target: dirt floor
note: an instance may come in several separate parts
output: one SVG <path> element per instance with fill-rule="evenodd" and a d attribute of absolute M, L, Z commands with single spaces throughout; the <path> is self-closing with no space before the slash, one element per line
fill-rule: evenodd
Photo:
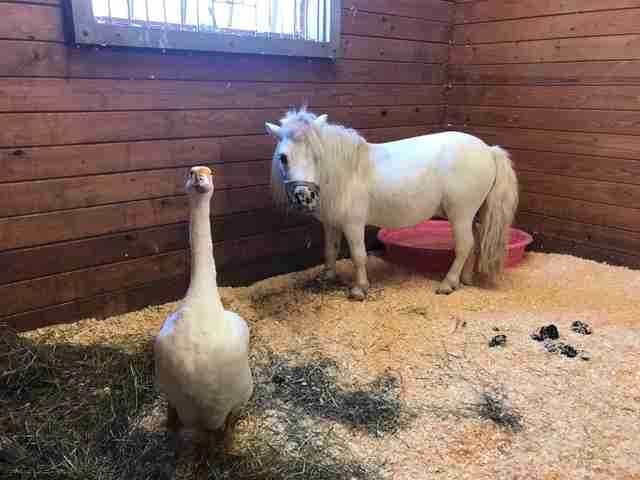
<path fill-rule="evenodd" d="M 250 322 L 256 392 L 240 424 L 234 457 L 200 472 L 203 478 L 266 479 L 640 479 L 640 272 L 561 255 L 530 253 L 522 265 L 506 273 L 496 289 L 466 288 L 449 296 L 434 295 L 435 280 L 403 270 L 375 257 L 369 258 L 370 298 L 362 303 L 347 301 L 344 287 L 322 285 L 315 281 L 319 268 L 266 280 L 247 288 L 220 289 L 224 304 Z M 190 463 L 172 465 L 163 440 L 165 405 L 153 387 L 150 342 L 174 303 L 102 321 L 88 320 L 72 325 L 42 329 L 19 336 L 1 349 L 0 420 L 0 470 L 1 478 L 40 478 L 170 478 L 190 475 Z M 530 335 L 549 323 L 558 327 L 560 338 L 554 342 L 535 341 Z M 588 336 L 570 330 L 574 321 L 586 322 L 593 331 Z M 351 262 L 341 261 L 338 269 L 345 282 L 351 279 Z M 506 335 L 505 346 L 488 346 L 495 335 Z M 562 343 L 575 347 L 575 358 L 562 354 Z"/>

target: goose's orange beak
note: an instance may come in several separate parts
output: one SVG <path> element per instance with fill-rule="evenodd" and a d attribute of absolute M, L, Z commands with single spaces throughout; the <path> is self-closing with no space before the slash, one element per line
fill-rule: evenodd
<path fill-rule="evenodd" d="M 207 193 L 213 189 L 213 181 L 212 179 L 213 173 L 209 167 L 203 166 L 198 166 L 192 168 L 190 172 L 192 184 L 198 193 Z"/>

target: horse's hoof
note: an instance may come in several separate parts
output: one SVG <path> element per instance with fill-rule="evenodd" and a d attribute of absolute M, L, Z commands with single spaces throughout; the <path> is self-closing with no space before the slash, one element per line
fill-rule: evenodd
<path fill-rule="evenodd" d="M 366 297 L 366 293 L 362 288 L 358 287 L 353 287 L 352 289 L 351 287 L 349 294 L 349 298 L 359 301 L 364 301 Z"/>
<path fill-rule="evenodd" d="M 319 277 L 320 281 L 325 282 L 333 282 L 337 280 L 337 274 L 335 270 L 323 270 L 320 275 Z"/>
<path fill-rule="evenodd" d="M 461 279 L 462 284 L 468 286 L 473 286 L 473 277 L 471 276 L 468 277 L 462 276 Z"/>
<path fill-rule="evenodd" d="M 456 290 L 460 288 L 460 284 L 455 285 L 446 280 L 444 280 L 436 289 L 435 293 L 439 295 L 448 295 L 452 293 Z"/>
<path fill-rule="evenodd" d="M 438 295 L 448 295 L 452 293 L 453 293 L 454 290 L 449 286 L 438 286 L 440 287 L 436 288 L 435 293 Z"/>

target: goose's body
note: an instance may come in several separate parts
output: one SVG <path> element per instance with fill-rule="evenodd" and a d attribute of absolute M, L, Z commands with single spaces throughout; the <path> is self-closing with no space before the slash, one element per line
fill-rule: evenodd
<path fill-rule="evenodd" d="M 221 326 L 219 321 L 207 322 L 211 314 L 208 309 L 197 305 L 185 305 L 166 320 L 156 340 L 156 360 L 157 382 L 175 409 L 183 427 L 212 431 L 223 429 L 230 413 L 238 411 L 251 397 L 253 385 L 248 359 L 249 330 L 244 320 L 233 312 L 223 311 L 225 325 Z"/>
<path fill-rule="evenodd" d="M 212 435 L 223 434 L 225 447 L 229 446 L 230 439 L 241 408 L 246 404 L 253 392 L 253 381 L 248 359 L 250 334 L 247 323 L 238 315 L 223 308 L 217 289 L 215 263 L 213 257 L 209 212 L 209 206 L 213 188 L 210 177 L 210 170 L 205 167 L 193 167 L 187 188 L 190 204 L 191 278 L 188 291 L 180 308 L 166 319 L 155 341 L 154 353 L 157 385 L 165 394 L 168 400 L 168 429 L 174 433 L 181 427 L 208 432 Z"/>

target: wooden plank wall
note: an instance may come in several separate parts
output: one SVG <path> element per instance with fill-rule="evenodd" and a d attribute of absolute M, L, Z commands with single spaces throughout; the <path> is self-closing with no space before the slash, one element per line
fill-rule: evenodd
<path fill-rule="evenodd" d="M 540 233 L 547 249 L 559 249 L 602 260 L 640 267 L 640 0 L 616 0 L 605 2 L 598 0 L 480 0 L 460 2 L 456 5 L 450 67 L 447 121 L 451 128 L 464 129 L 510 149 L 521 180 L 522 192 L 519 224 L 531 231 Z"/>
<path fill-rule="evenodd" d="M 311 108 L 358 129 L 372 141 L 385 141 L 441 129 L 444 119 L 444 90 L 453 2 L 441 0 L 345 0 L 343 16 L 344 58 L 335 63 L 319 60 L 205 53 L 184 53 L 101 48 L 76 48 L 66 44 L 61 0 L 0 1 L 0 219 L 0 321 L 22 330 L 89 316 L 103 317 L 178 298 L 184 293 L 188 272 L 186 201 L 183 192 L 184 172 L 194 164 L 211 164 L 217 172 L 217 188 L 213 202 L 215 254 L 223 284 L 262 277 L 317 262 L 322 237 L 317 226 L 299 218 L 284 219 L 272 210 L 268 186 L 268 162 L 275 144 L 264 133 L 264 120 L 277 121 L 287 108 L 308 102 Z"/>

